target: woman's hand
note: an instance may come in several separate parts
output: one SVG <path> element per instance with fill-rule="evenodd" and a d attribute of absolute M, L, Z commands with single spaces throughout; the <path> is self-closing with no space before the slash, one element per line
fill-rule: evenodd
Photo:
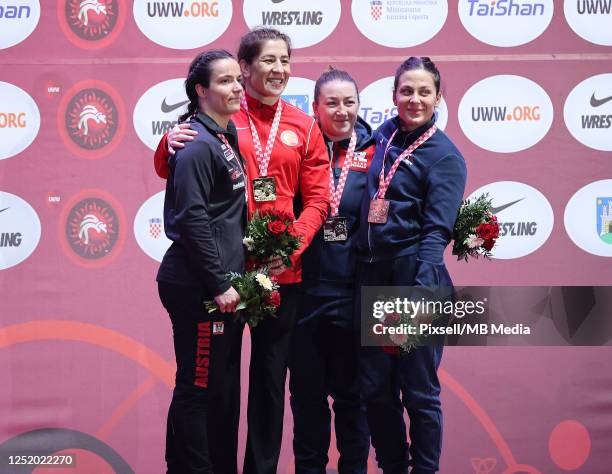
<path fill-rule="evenodd" d="M 214 300 L 218 307 L 221 313 L 231 312 L 235 312 L 237 306 L 240 302 L 240 296 L 234 288 L 231 287 L 223 293 L 219 295 L 215 296 Z"/>
<path fill-rule="evenodd" d="M 282 258 L 279 256 L 275 256 L 266 261 L 266 265 L 268 268 L 271 275 L 279 275 L 284 272 L 288 268 L 284 264 Z"/>
<path fill-rule="evenodd" d="M 180 124 L 175 125 L 169 132 L 167 137 L 168 151 L 170 155 L 174 155 L 177 149 L 184 148 L 184 141 L 192 141 L 198 133 L 197 131 L 191 129 L 189 123 L 185 122 Z"/>

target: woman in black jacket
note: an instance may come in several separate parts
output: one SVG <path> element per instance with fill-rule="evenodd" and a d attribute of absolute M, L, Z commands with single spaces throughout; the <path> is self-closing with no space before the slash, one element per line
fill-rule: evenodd
<path fill-rule="evenodd" d="M 157 277 L 160 297 L 171 318 L 177 366 L 176 383 L 168 415 L 166 453 L 167 473 L 196 473 L 233 474 L 237 472 L 237 447 L 239 412 L 239 382 L 241 326 L 231 315 L 241 299 L 228 278 L 228 272 L 244 272 L 244 253 L 242 243 L 246 222 L 245 169 L 238 148 L 235 127 L 229 118 L 240 109 L 242 89 L 239 65 L 229 52 L 214 50 L 199 54 L 191 64 L 185 86 L 190 103 L 182 121 L 189 118 L 191 127 L 199 132 L 196 138 L 170 159 L 164 209 L 165 233 L 173 242 L 163 258 Z M 215 300 L 221 311 L 208 314 L 203 303 L 207 300 Z"/>

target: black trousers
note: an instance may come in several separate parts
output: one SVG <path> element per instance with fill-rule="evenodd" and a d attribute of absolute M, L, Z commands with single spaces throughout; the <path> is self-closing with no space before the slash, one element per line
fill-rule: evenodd
<path fill-rule="evenodd" d="M 328 452 L 331 439 L 331 415 L 327 396 L 332 396 L 336 439 L 339 454 L 338 473 L 343 474 L 366 474 L 370 442 L 365 407 L 360 398 L 358 363 L 358 352 L 351 323 L 342 325 L 333 320 L 334 304 L 338 298 L 307 296 L 300 306 L 298 322 L 292 339 L 290 365 L 290 380 L 291 402 L 294 424 L 294 438 L 295 474 L 325 474 L 328 461 Z M 352 298 L 347 298 L 346 305 L 352 307 Z M 308 318 L 315 312 L 319 313 L 315 319 Z"/>
<path fill-rule="evenodd" d="M 276 474 L 282 439 L 285 396 L 285 386 L 290 345 L 300 296 L 299 284 L 280 285 L 281 301 L 277 314 L 278 318 L 267 319 L 251 330 L 251 356 L 249 374 L 249 386 L 247 418 L 248 422 L 247 442 L 243 474 Z"/>
<path fill-rule="evenodd" d="M 177 367 L 176 382 L 168 414 L 166 444 L 167 474 L 237 474 L 237 453 L 240 400 L 240 363 L 242 324 L 232 315 L 215 312 L 210 314 L 204 309 L 202 293 L 197 289 L 185 286 L 159 282 L 158 287 L 160 298 L 170 317 L 172 324 Z"/>

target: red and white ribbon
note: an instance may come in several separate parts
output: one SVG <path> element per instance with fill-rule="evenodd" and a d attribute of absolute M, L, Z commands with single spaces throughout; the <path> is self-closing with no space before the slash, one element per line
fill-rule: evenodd
<path fill-rule="evenodd" d="M 241 106 L 245 111 L 249 120 L 250 127 L 260 176 L 263 177 L 267 176 L 267 172 L 275 140 L 280 122 L 282 111 L 282 100 L 279 99 L 275 115 L 272 124 L 266 145 L 265 152 L 262 148 L 260 138 L 254 123 L 250 115 L 246 98 L 244 94 L 241 99 Z"/>
<path fill-rule="evenodd" d="M 340 202 L 347 178 L 349 170 L 351 166 L 355 150 L 357 139 L 355 131 L 353 131 L 345 157 L 345 158 L 337 186 L 334 184 L 333 156 L 330 165 L 331 165 L 330 180 L 330 196 L 331 216 L 333 217 L 338 215 Z"/>
<path fill-rule="evenodd" d="M 384 199 L 387 190 L 396 171 L 400 164 L 405 158 L 410 156 L 414 151 L 431 137 L 437 131 L 437 126 L 433 125 L 412 144 L 396 158 L 388 174 L 385 179 L 385 163 L 387 154 L 394 137 L 398 130 L 396 129 L 390 138 L 385 149 L 382 167 L 379 179 L 379 189 L 377 197 L 379 199 Z"/>

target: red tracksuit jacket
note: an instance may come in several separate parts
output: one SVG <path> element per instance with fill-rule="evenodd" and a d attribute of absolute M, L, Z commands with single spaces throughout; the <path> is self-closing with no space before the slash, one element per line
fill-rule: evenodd
<path fill-rule="evenodd" d="M 303 244 L 293 257 L 291 267 L 277 278 L 280 284 L 296 283 L 301 281 L 301 255 L 311 242 L 327 216 L 329 205 L 329 160 L 323 137 L 314 119 L 290 104 L 283 101 L 283 108 L 280 122 L 268 168 L 267 176 L 276 178 L 277 200 L 269 202 L 255 202 L 253 197 L 252 180 L 260 176 L 247 113 L 242 109 L 231 118 L 237 128 L 240 151 L 246 162 L 249 186 L 249 215 L 258 210 L 277 209 L 294 215 L 293 200 L 296 194 L 300 193 L 303 209 L 294 224 L 295 228 L 303 237 Z M 246 94 L 249 112 L 257 130 L 262 147 L 265 148 L 277 105 L 270 106 L 262 103 Z M 155 168 L 158 175 L 163 178 L 168 177 L 167 154 L 167 136 L 164 135 L 154 155 Z"/>

